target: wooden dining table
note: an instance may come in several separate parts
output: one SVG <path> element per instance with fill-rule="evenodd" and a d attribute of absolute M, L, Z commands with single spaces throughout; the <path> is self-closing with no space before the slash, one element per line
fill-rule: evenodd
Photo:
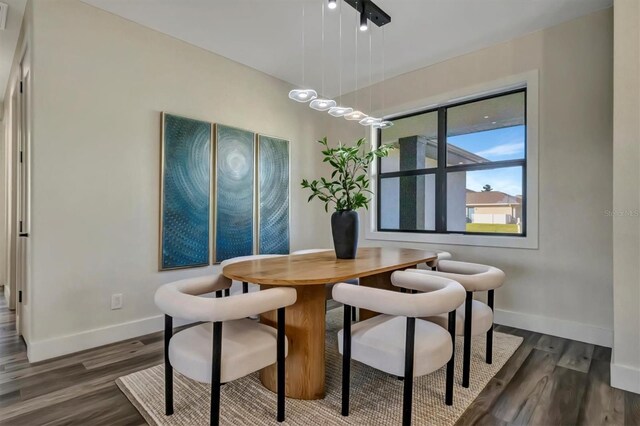
<path fill-rule="evenodd" d="M 261 289 L 283 286 L 294 287 L 297 291 L 297 300 L 295 304 L 286 308 L 285 330 L 288 341 L 288 354 L 286 360 L 286 397 L 308 400 L 324 398 L 325 392 L 325 285 L 358 278 L 359 285 L 397 291 L 391 284 L 391 275 L 394 271 L 409 268 L 436 259 L 436 254 L 429 251 L 399 248 L 360 248 L 355 259 L 337 259 L 334 250 L 245 261 L 231 264 L 223 268 L 223 274 L 231 279 L 260 285 Z M 260 371 L 260 380 L 266 388 L 276 392 L 276 366 L 272 365 Z M 261 322 L 276 326 L 276 311 L 261 314 Z M 378 314 L 360 309 L 360 321 Z"/>

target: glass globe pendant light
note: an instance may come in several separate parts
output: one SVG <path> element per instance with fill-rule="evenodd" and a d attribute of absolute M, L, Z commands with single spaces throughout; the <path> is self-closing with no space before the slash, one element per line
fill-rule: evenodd
<path fill-rule="evenodd" d="M 360 120 L 359 123 L 360 124 L 364 126 L 368 126 L 372 125 L 377 122 L 382 120 L 377 118 L 368 116 L 370 117 L 366 117 Z"/>
<path fill-rule="evenodd" d="M 380 120 L 371 124 L 372 128 L 377 129 L 385 129 L 393 126 L 393 122 L 385 120 L 382 120 L 378 119 Z"/>
<path fill-rule="evenodd" d="M 315 99 L 310 103 L 310 107 L 313 109 L 320 111 L 327 111 L 336 106 L 336 102 L 334 100 L 324 99 Z"/>
<path fill-rule="evenodd" d="M 324 49 L 325 32 L 324 31 L 325 17 L 325 13 L 324 6 L 321 6 L 321 14 L 322 18 L 321 25 L 322 29 L 321 36 L 321 69 L 322 81 L 321 88 L 324 93 L 325 87 Z M 320 111 L 327 111 L 337 105 L 337 104 L 334 100 L 323 98 L 313 100 L 310 104 L 310 108 Z"/>
<path fill-rule="evenodd" d="M 342 60 L 343 56 L 342 49 L 342 7 L 339 14 L 339 62 L 338 60 L 339 76 L 338 82 L 339 86 L 339 92 L 338 99 L 341 100 L 342 96 Z M 353 108 L 341 106 L 337 106 L 337 104 L 328 110 L 329 114 L 334 117 L 342 117 L 347 114 L 353 112 Z"/>
<path fill-rule="evenodd" d="M 358 110 L 356 110 L 344 115 L 344 119 L 351 121 L 360 121 L 369 116 L 367 116 L 367 115 L 362 112 Z"/>
<path fill-rule="evenodd" d="M 349 107 L 333 106 L 335 107 L 330 108 L 328 112 L 331 115 L 335 117 L 341 117 L 354 111 L 353 110 L 353 109 Z"/>
<path fill-rule="evenodd" d="M 318 97 L 317 92 L 312 89 L 294 89 L 289 92 L 288 97 L 293 100 L 299 102 L 304 103 L 312 101 Z M 302 79 L 303 87 L 305 84 L 305 5 L 303 1 L 302 6 Z"/>
<path fill-rule="evenodd" d="M 289 98 L 298 102 L 305 103 L 313 100 L 317 98 L 317 92 L 312 89 L 294 89 L 289 92 Z"/>

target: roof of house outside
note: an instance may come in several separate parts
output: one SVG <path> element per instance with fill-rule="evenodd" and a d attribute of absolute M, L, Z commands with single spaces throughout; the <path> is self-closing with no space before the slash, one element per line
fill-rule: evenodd
<path fill-rule="evenodd" d="M 467 190 L 466 197 L 466 205 L 507 205 L 520 204 L 522 200 L 522 196 L 513 196 L 500 191 L 486 191 L 478 192 L 470 190 Z"/>

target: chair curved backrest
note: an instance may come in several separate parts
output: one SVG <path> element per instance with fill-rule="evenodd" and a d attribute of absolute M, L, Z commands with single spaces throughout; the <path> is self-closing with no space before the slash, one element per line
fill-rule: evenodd
<path fill-rule="evenodd" d="M 297 298 L 295 289 L 291 288 L 278 287 L 260 291 L 221 298 L 203 297 L 202 295 L 229 288 L 231 281 L 220 273 L 210 276 L 187 279 L 163 285 L 156 291 L 154 300 L 159 309 L 168 316 L 194 321 L 219 322 L 244 318 L 294 304 Z"/>
<path fill-rule="evenodd" d="M 502 286 L 505 279 L 505 275 L 503 271 L 495 267 L 481 264 L 447 260 L 438 261 L 438 270 L 434 271 L 413 269 L 410 273 L 417 273 L 446 278 L 458 281 L 468 291 L 484 291 L 496 289 Z"/>
<path fill-rule="evenodd" d="M 415 318 L 433 316 L 449 312 L 458 308 L 465 301 L 465 290 L 459 283 L 454 280 L 430 276 L 414 274 L 411 272 L 397 271 L 392 274 L 391 280 L 395 286 L 415 289 L 424 292 L 415 294 L 404 293 L 362 286 L 356 286 L 344 283 L 336 284 L 333 289 L 333 299 L 346 305 L 354 306 L 389 315 L 410 317 Z"/>
<path fill-rule="evenodd" d="M 450 260 L 452 257 L 451 253 L 444 251 L 441 251 L 437 252 L 437 258 L 431 261 L 427 262 L 426 263 L 427 266 L 433 268 L 438 266 L 438 262 L 442 261 L 443 260 Z"/>

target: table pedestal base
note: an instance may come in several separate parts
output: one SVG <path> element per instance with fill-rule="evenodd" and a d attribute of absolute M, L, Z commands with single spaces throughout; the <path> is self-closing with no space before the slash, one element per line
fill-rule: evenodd
<path fill-rule="evenodd" d="M 309 400 L 325 398 L 325 285 L 302 285 L 293 287 L 297 292 L 297 300 L 295 304 L 286 308 L 285 325 L 285 330 L 288 341 L 288 353 L 285 363 L 286 378 L 285 395 L 290 398 Z M 276 364 L 260 370 L 260 380 L 264 386 L 275 393 L 277 389 Z M 261 315 L 261 322 L 276 327 L 277 323 L 277 312 L 273 311 Z M 273 286 L 261 285 L 262 290 Z"/>

